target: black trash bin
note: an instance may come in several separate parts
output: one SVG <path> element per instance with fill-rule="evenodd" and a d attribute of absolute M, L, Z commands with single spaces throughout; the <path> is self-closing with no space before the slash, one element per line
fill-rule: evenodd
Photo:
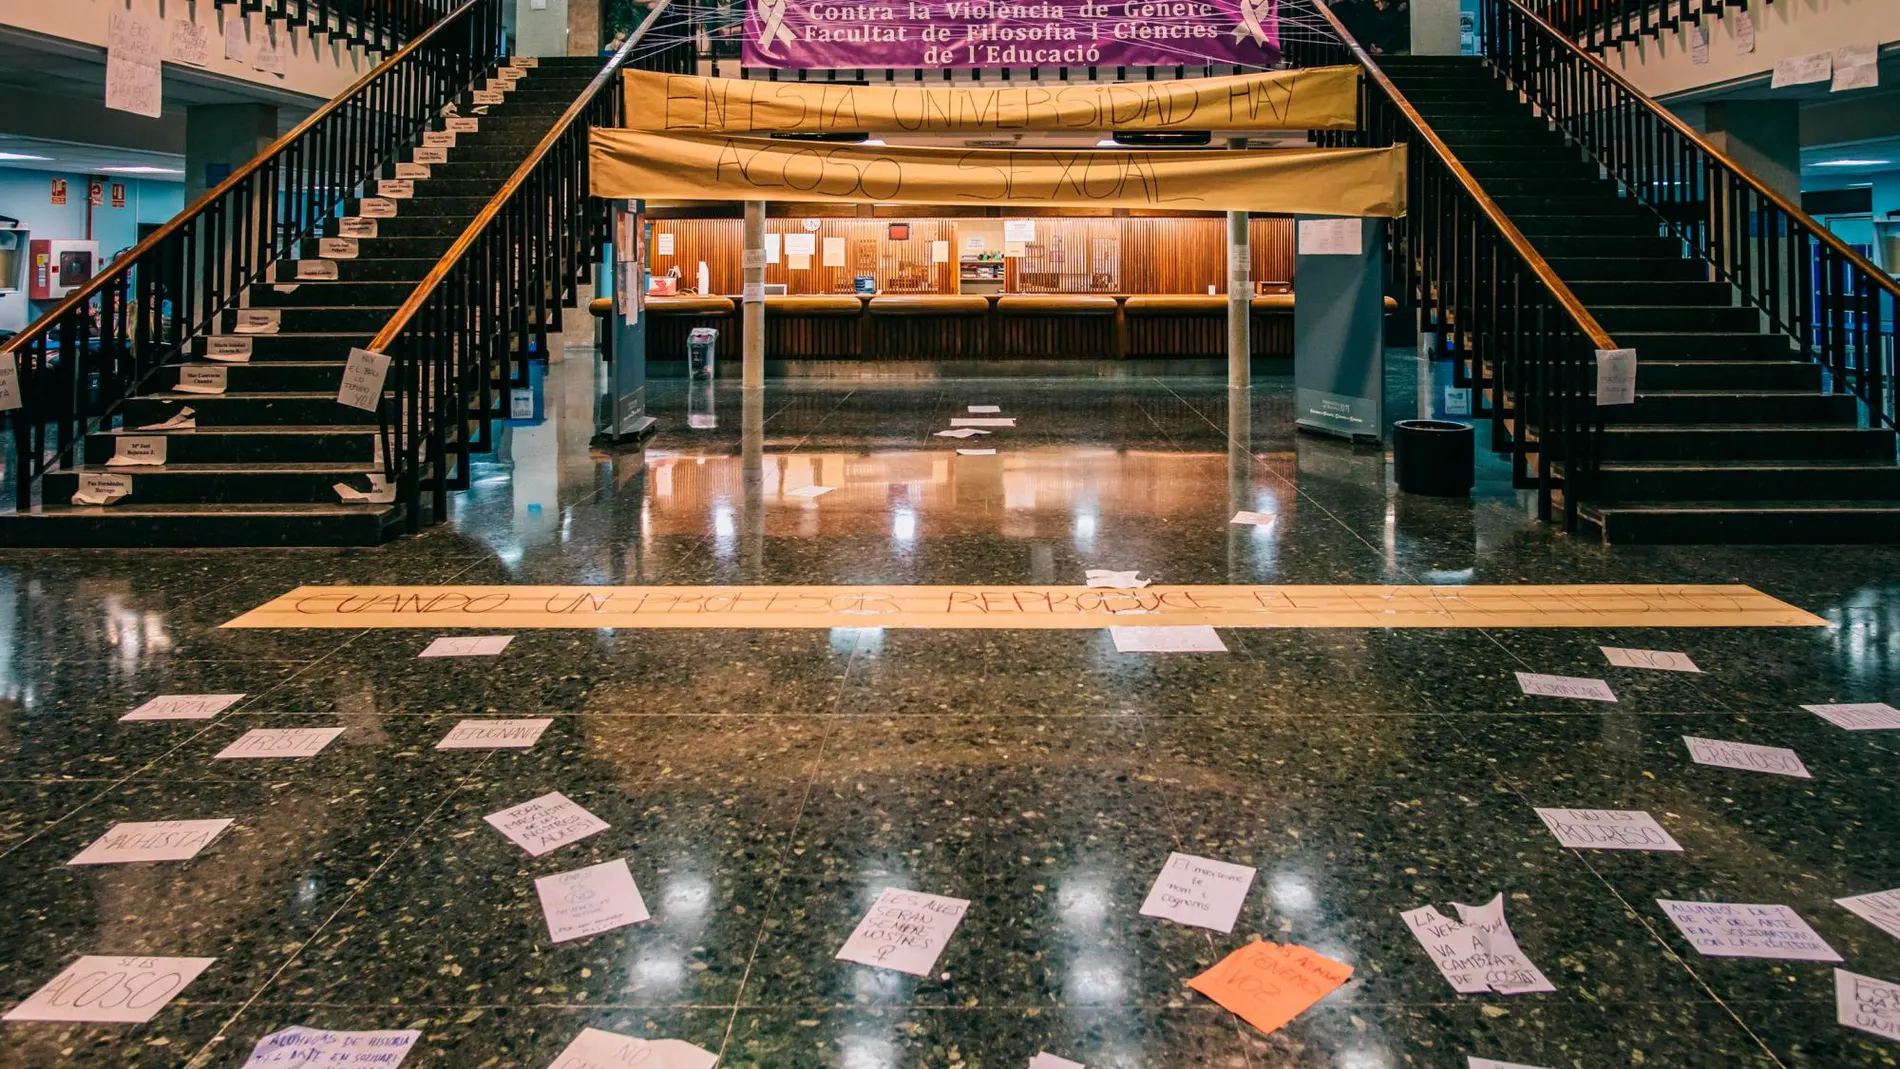
<path fill-rule="evenodd" d="M 1406 420 L 1395 423 L 1394 462 L 1396 480 L 1400 489 L 1407 493 L 1443 497 L 1468 497 L 1474 484 L 1475 455 L 1473 426 L 1461 423 L 1435 420 Z"/>

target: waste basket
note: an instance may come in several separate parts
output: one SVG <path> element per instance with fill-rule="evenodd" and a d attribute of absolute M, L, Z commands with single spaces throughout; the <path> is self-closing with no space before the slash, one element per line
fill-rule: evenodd
<path fill-rule="evenodd" d="M 688 365 L 690 377 L 696 380 L 711 380 L 714 376 L 716 342 L 719 331 L 715 328 L 702 327 L 692 329 L 688 334 Z"/>
<path fill-rule="evenodd" d="M 1394 448 L 1395 477 L 1400 489 L 1406 493 L 1444 497 L 1466 497 L 1473 487 L 1475 460 L 1473 427 L 1467 424 L 1435 420 L 1406 420 L 1395 423 Z"/>

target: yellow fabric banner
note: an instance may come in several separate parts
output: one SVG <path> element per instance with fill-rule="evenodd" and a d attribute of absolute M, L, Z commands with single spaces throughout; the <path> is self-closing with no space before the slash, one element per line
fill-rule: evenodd
<path fill-rule="evenodd" d="M 714 136 L 669 135 L 596 128 L 591 141 L 591 194 L 598 197 L 676 200 L 744 200 L 921 205 L 1074 206 L 1394 217 L 1405 213 L 1406 165 L 1404 148 L 1246 151 L 949 149 L 823 144 Z"/>
<path fill-rule="evenodd" d="M 724 79 L 631 70 L 624 72 L 626 128 L 656 133 L 739 134 L 866 132 L 965 133 L 1004 130 L 1349 130 L 1358 127 L 1359 68 L 1341 66 L 1285 70 L 1223 77 L 1135 83 L 1001 84 L 852 84 Z"/>

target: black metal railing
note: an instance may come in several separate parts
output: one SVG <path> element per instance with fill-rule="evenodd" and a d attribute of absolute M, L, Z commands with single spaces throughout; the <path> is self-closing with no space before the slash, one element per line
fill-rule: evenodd
<path fill-rule="evenodd" d="M 1702 20 L 1719 18 L 1731 8 L 1746 8 L 1745 0 L 1533 0 L 1529 6 L 1555 29 L 1586 47 L 1601 50 L 1645 37 L 1654 37 L 1685 24 L 1700 24 Z"/>
<path fill-rule="evenodd" d="M 493 68 L 502 49 L 502 0 L 468 1 L 266 149 L 0 347 L 0 365 L 11 359 L 17 371 L 22 407 L 10 413 L 17 461 L 16 505 L 25 512 L 41 475 L 69 461 L 86 432 L 111 425 L 123 402 L 194 338 L 214 332 L 218 317 L 237 306 L 245 288 L 264 279 L 278 261 L 298 257 L 299 246 L 404 148 L 417 140 L 431 118 L 479 75 Z"/>
<path fill-rule="evenodd" d="M 1593 496 L 1601 457 L 1604 420 L 1594 396 L 1596 352 L 1616 347 L 1612 339 L 1321 0 L 1309 2 L 1334 29 L 1337 41 L 1307 40 L 1289 49 L 1289 58 L 1297 67 L 1354 63 L 1364 69 L 1358 130 L 1318 132 L 1312 136 L 1325 147 L 1407 145 L 1409 180 L 1407 215 L 1390 223 L 1387 293 L 1420 312 L 1422 332 L 1431 333 L 1466 385 L 1487 404 L 1494 450 L 1510 449 L 1516 485 L 1538 490 L 1538 516 L 1547 522 L 1560 517 L 1566 530 L 1577 530 L 1580 504 Z"/>
<path fill-rule="evenodd" d="M 217 0 L 217 7 L 247 14 L 260 13 L 267 19 L 373 49 L 398 48 L 458 7 L 461 0 Z"/>
<path fill-rule="evenodd" d="M 620 72 L 628 67 L 677 73 L 692 72 L 695 51 L 667 0 L 660 0 L 463 232 L 370 344 L 370 350 L 390 357 L 380 415 L 385 471 L 411 531 L 446 518 L 448 492 L 468 487 L 468 454 L 489 449 L 495 419 L 506 416 L 509 389 L 527 386 L 529 360 L 547 352 L 547 334 L 561 330 L 561 309 L 573 305 L 609 235 L 609 205 L 589 196 L 589 131 L 594 126 L 619 126 L 623 112 Z M 431 494 L 425 518 L 423 492 Z"/>
<path fill-rule="evenodd" d="M 1828 371 L 1834 390 L 1854 393 L 1867 407 L 1870 422 L 1894 427 L 1895 315 L 1900 306 L 1900 285 L 1780 192 L 1737 164 L 1681 120 L 1515 0 L 1481 0 L 1485 57 L 1548 119 L 1575 141 L 1635 198 L 1650 207 L 1693 254 L 1707 261 L 1715 278 L 1734 284 L 1744 302 L 1762 312 L 1772 326 Z"/>

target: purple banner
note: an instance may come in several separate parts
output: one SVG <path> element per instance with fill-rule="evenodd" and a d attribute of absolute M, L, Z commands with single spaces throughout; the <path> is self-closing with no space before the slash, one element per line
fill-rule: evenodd
<path fill-rule="evenodd" d="M 792 69 L 1185 66 L 1219 65 L 1274 66 L 1281 56 L 1276 0 L 1031 0 L 1009 3 L 986 0 L 899 0 L 895 3 L 845 0 L 748 0 L 743 59 L 747 67 Z"/>

